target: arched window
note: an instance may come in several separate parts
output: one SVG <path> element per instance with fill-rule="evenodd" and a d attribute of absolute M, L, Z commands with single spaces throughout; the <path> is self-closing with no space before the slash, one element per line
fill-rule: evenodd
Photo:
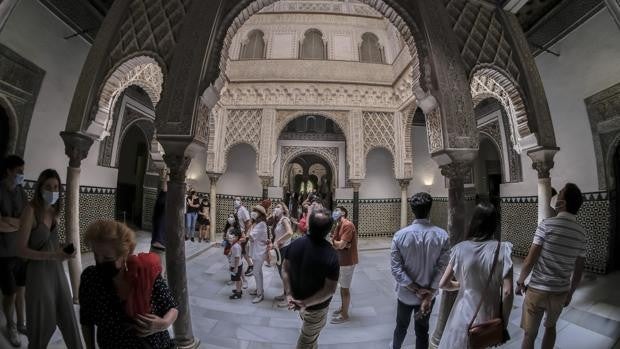
<path fill-rule="evenodd" d="M 301 44 L 300 51 L 300 59 L 314 59 L 323 60 L 327 59 L 327 44 L 323 40 L 323 34 L 318 30 L 314 29 L 310 29 L 305 33 L 304 38 Z"/>
<path fill-rule="evenodd" d="M 259 30 L 254 30 L 249 34 L 246 42 L 242 43 L 240 59 L 265 59 L 265 50 L 266 46 L 264 38 L 264 33 Z"/>
<path fill-rule="evenodd" d="M 362 35 L 362 42 L 360 46 L 360 62 L 377 63 L 385 63 L 383 48 L 380 46 L 378 37 L 371 33 L 366 33 Z"/>
<path fill-rule="evenodd" d="M 316 132 L 316 120 L 314 116 L 308 116 L 306 120 L 306 132 Z"/>

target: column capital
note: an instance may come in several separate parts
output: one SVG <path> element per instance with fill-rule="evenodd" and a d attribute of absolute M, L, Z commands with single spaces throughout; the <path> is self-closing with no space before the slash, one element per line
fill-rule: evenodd
<path fill-rule="evenodd" d="M 528 151 L 527 154 L 532 160 L 532 168 L 537 171 L 539 179 L 550 178 L 550 171 L 554 166 L 554 162 L 553 160 L 555 155 L 560 149 L 556 147 L 538 147 Z"/>
<path fill-rule="evenodd" d="M 398 182 L 400 186 L 401 190 L 407 190 L 409 186 L 411 179 L 409 178 L 405 179 L 397 179 Z"/>
<path fill-rule="evenodd" d="M 356 179 L 349 179 L 348 182 L 350 187 L 353 188 L 354 192 L 359 192 L 359 187 L 360 189 L 362 180 Z"/>
<path fill-rule="evenodd" d="M 217 182 L 221 176 L 223 174 L 221 173 L 208 172 L 206 173 L 209 179 L 212 184 Z"/>
<path fill-rule="evenodd" d="M 261 183 L 264 188 L 270 186 L 272 182 L 273 178 L 272 176 L 260 176 L 261 182 Z"/>
<path fill-rule="evenodd" d="M 81 164 L 81 161 L 85 159 L 88 155 L 88 153 L 94 141 L 94 138 L 84 134 L 77 132 L 68 132 L 62 131 L 60 135 L 65 145 L 65 153 L 69 158 L 69 167 L 80 168 Z"/>
<path fill-rule="evenodd" d="M 440 166 L 441 174 L 449 179 L 463 179 L 466 175 L 470 173 L 472 164 L 472 162 L 466 161 L 457 161 L 446 165 Z"/>
<path fill-rule="evenodd" d="M 169 169 L 170 180 L 176 182 L 185 182 L 186 174 L 192 159 L 184 154 L 165 154 L 164 159 Z"/>

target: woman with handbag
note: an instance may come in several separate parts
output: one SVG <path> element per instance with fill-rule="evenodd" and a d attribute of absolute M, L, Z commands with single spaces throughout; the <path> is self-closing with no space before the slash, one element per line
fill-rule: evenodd
<path fill-rule="evenodd" d="M 475 209 L 468 232 L 468 239 L 452 247 L 450 262 L 440 282 L 440 288 L 447 291 L 458 291 L 457 297 L 449 317 L 439 345 L 439 349 L 464 348 L 478 349 L 500 345 L 509 339 L 506 329 L 513 298 L 512 281 L 512 262 L 511 258 L 512 244 L 494 239 L 497 222 L 496 218 L 497 212 L 491 203 L 479 203 Z"/>

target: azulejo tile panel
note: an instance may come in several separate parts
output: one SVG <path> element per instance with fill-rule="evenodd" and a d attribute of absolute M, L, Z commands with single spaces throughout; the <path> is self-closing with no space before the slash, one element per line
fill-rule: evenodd
<path fill-rule="evenodd" d="M 260 197 L 245 196 L 229 195 L 222 194 L 217 196 L 216 227 L 216 240 L 222 237 L 223 230 L 226 224 L 226 221 L 230 213 L 234 213 L 234 209 L 233 202 L 235 197 L 240 197 L 244 205 L 249 210 L 254 206 L 260 203 L 263 199 Z M 270 214 L 275 202 L 283 201 L 281 198 L 269 198 L 272 203 L 272 207 L 266 212 Z"/>

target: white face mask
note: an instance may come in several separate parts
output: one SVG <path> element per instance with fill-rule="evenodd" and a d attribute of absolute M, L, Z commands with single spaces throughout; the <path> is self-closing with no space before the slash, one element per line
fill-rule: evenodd
<path fill-rule="evenodd" d="M 557 195 L 555 196 L 553 196 L 550 201 L 550 207 L 555 209 L 557 201 Z"/>
<path fill-rule="evenodd" d="M 256 220 L 258 217 L 258 213 L 253 211 L 250 215 L 253 220 Z"/>
<path fill-rule="evenodd" d="M 283 212 L 282 208 L 278 207 L 276 207 L 273 212 L 275 216 L 279 217 L 281 216 Z"/>
<path fill-rule="evenodd" d="M 228 241 L 230 241 L 231 242 L 235 240 L 236 236 L 233 234 L 229 234 L 227 235 Z"/>
<path fill-rule="evenodd" d="M 60 194 L 59 192 L 52 192 L 45 190 L 43 190 L 42 193 L 43 198 L 45 202 L 49 205 L 53 205 L 58 201 Z"/>
<path fill-rule="evenodd" d="M 241 202 L 239 200 L 235 200 L 234 203 L 234 207 L 237 208 L 241 206 Z"/>
<path fill-rule="evenodd" d="M 233 225 L 235 223 L 235 219 L 233 217 L 229 217 L 227 220 L 230 225 Z"/>

